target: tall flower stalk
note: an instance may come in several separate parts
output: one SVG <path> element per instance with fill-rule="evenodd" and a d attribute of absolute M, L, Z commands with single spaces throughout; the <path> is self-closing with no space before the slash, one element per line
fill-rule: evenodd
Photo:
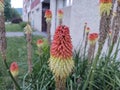
<path fill-rule="evenodd" d="M 85 39 L 84 52 L 84 57 L 85 57 L 87 45 L 88 43 L 88 37 L 90 30 L 90 28 L 85 26 L 88 24 L 85 24 L 84 28 L 85 36 L 84 35 Z M 84 38 L 83 39 L 84 41 Z"/>
<path fill-rule="evenodd" d="M 27 57 L 28 61 L 27 59 L 28 63 L 28 73 L 31 73 L 32 71 L 32 44 L 31 46 L 32 40 L 32 30 L 30 25 L 28 23 L 24 29 L 26 35 L 27 45 Z"/>
<path fill-rule="evenodd" d="M 91 63 L 92 63 L 92 61 L 94 57 L 95 50 L 96 42 L 98 39 L 98 34 L 96 33 L 91 33 L 91 35 L 90 33 L 88 37 L 89 43 L 88 56 L 88 62 Z"/>
<path fill-rule="evenodd" d="M 42 55 L 43 51 L 43 49 L 42 51 L 44 41 L 42 39 L 38 39 L 36 45 L 37 43 L 38 50 L 38 54 L 39 56 Z"/>
<path fill-rule="evenodd" d="M 112 25 L 113 27 L 112 26 L 113 32 L 112 30 L 113 34 L 113 37 L 111 42 L 113 43 L 111 44 L 108 52 L 108 59 L 106 61 L 105 69 L 107 65 L 107 64 L 109 61 L 109 57 L 110 57 L 113 50 L 114 46 L 118 40 L 119 33 L 120 31 L 120 26 L 119 28 L 120 24 L 120 0 L 118 0 L 117 3 L 116 16 L 115 14 L 113 21 L 114 19 L 114 25 Z"/>
<path fill-rule="evenodd" d="M 51 26 L 52 14 L 51 9 L 50 11 L 49 9 L 45 11 L 45 15 L 47 26 L 47 28 L 48 40 L 49 45 L 51 45 L 51 31 L 50 33 Z"/>
<path fill-rule="evenodd" d="M 74 67 L 74 63 L 72 53 L 73 55 L 72 51 L 72 47 L 73 48 L 70 35 L 69 30 L 69 28 L 68 27 L 64 25 L 59 25 L 61 26 L 58 26 L 56 30 L 54 35 L 53 40 L 50 51 L 50 53 L 49 66 L 55 77 L 56 86 L 56 90 L 66 90 L 66 79 L 72 71 L 73 67 Z"/>

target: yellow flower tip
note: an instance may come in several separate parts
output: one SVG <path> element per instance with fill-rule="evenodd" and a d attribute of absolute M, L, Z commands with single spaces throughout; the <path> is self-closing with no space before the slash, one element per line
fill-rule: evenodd
<path fill-rule="evenodd" d="M 51 70 L 54 74 L 56 77 L 60 77 L 63 78 L 69 76 L 69 75 L 71 72 L 74 66 L 74 62 L 72 58 L 72 44 L 70 35 L 69 30 L 69 28 L 68 27 L 64 25 L 59 25 L 61 26 L 58 26 L 56 30 L 54 35 L 53 40 L 50 51 L 50 53 L 49 66 Z"/>
<path fill-rule="evenodd" d="M 28 24 L 27 24 L 24 29 L 25 34 L 31 34 L 32 33 L 32 29 L 30 25 Z"/>
<path fill-rule="evenodd" d="M 10 71 L 14 78 L 15 77 L 18 75 L 19 71 L 18 64 L 16 62 L 12 62 L 14 63 L 11 63 L 10 67 Z"/>
<path fill-rule="evenodd" d="M 109 15 L 110 13 L 110 12 L 112 5 L 112 0 L 100 0 L 100 13 L 101 15 L 105 14 Z"/>
<path fill-rule="evenodd" d="M 56 77 L 60 77 L 62 80 L 62 78 L 66 78 L 68 76 L 70 76 L 68 75 L 72 72 L 74 65 L 74 60 L 73 62 L 72 57 L 64 60 L 62 60 L 58 58 L 53 57 L 51 56 L 49 60 L 49 66 L 51 70 Z"/>

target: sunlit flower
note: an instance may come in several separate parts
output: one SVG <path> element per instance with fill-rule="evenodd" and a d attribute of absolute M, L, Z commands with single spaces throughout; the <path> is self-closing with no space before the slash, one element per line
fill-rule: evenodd
<path fill-rule="evenodd" d="M 54 35 L 53 40 L 50 51 L 50 55 L 49 64 L 51 70 L 54 74 L 56 77 L 65 78 L 70 74 L 74 66 L 74 62 L 72 56 L 72 48 L 73 48 L 70 35 L 69 30 L 69 28 L 68 27 L 64 25 L 59 25 L 61 26 L 58 26 L 56 30 Z"/>
<path fill-rule="evenodd" d="M 112 5 L 112 0 L 100 0 L 100 14 L 103 15 L 101 14 L 105 14 L 109 15 L 110 13 L 110 12 Z"/>
<path fill-rule="evenodd" d="M 91 45 L 92 43 L 94 45 L 96 42 L 98 38 L 98 34 L 96 33 L 91 33 L 90 35 L 89 33 L 88 39 Z"/>
<path fill-rule="evenodd" d="M 43 40 L 42 39 L 38 39 L 36 44 L 37 44 L 38 47 L 41 47 L 43 44 Z"/>
<path fill-rule="evenodd" d="M 50 11 L 49 9 L 45 11 L 45 15 L 46 21 L 47 22 L 51 21 L 52 17 L 52 14 L 51 9 Z"/>
<path fill-rule="evenodd" d="M 14 78 L 15 77 L 17 76 L 19 71 L 18 64 L 16 62 L 12 62 L 14 63 L 11 63 L 10 67 L 10 71 Z"/>
<path fill-rule="evenodd" d="M 63 18 L 63 12 L 60 8 L 58 11 L 58 18 L 61 19 Z"/>

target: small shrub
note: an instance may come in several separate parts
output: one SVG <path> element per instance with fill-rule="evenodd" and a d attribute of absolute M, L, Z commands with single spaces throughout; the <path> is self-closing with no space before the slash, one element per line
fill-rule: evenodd
<path fill-rule="evenodd" d="M 17 23 L 15 24 L 22 22 L 22 19 L 20 18 L 13 18 L 11 22 L 13 23 Z"/>

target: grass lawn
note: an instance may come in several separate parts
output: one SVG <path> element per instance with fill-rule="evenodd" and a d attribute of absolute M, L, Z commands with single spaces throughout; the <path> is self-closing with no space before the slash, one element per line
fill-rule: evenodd
<path fill-rule="evenodd" d="M 6 24 L 5 27 L 6 31 L 11 32 L 19 32 L 17 31 L 22 32 L 23 30 L 23 28 L 18 24 Z"/>
<path fill-rule="evenodd" d="M 10 64 L 10 63 L 14 62 L 14 61 L 18 63 L 19 67 L 19 81 L 22 81 L 23 78 L 26 73 L 28 68 L 27 63 L 27 43 L 25 37 L 11 37 L 7 38 L 7 62 L 9 66 Z M 12 90 L 13 84 L 13 83 L 10 77 L 9 76 L 7 71 L 3 62 L 2 63 L 1 54 L 0 56 L 0 61 L 1 59 L 0 64 L 0 90 Z M 33 36 L 32 45 L 33 49 L 32 47 L 33 55 L 32 53 L 33 62 L 37 60 L 38 59 L 36 53 L 35 53 L 37 49 L 36 43 L 37 39 L 41 38 L 41 36 Z M 20 84 L 22 84 L 21 82 Z"/>
<path fill-rule="evenodd" d="M 41 49 L 43 50 L 42 54 L 38 54 L 38 49 L 36 45 L 36 41 L 40 38 L 42 37 L 38 36 L 33 36 L 32 45 L 32 56 L 33 70 L 31 74 L 30 75 L 26 74 L 28 69 L 27 58 L 27 43 L 25 37 L 11 37 L 7 38 L 7 62 L 9 66 L 12 62 L 16 61 L 18 63 L 19 69 L 18 82 L 22 89 L 23 90 L 55 90 L 55 86 L 54 77 L 49 68 L 48 64 L 48 60 L 50 56 L 49 51 L 50 51 L 48 46 L 45 43 L 44 48 Z M 99 64 L 94 72 L 95 76 L 95 79 L 91 82 L 90 80 L 89 83 L 94 86 L 92 90 L 120 90 L 120 73 L 119 69 L 120 65 L 120 62 L 112 58 L 105 56 L 101 57 L 100 60 Z M 67 78 L 66 83 L 66 90 L 82 90 L 83 86 L 84 85 L 88 74 L 91 67 L 89 63 L 88 65 L 88 61 L 87 57 L 83 57 L 80 53 L 81 53 L 81 49 L 79 52 L 75 51 L 73 57 L 75 64 L 74 70 L 73 71 L 71 75 Z M 10 77 L 0 56 L 0 61 L 1 59 L 0 66 L 0 90 L 13 90 L 13 83 Z M 109 59 L 110 61 L 110 62 L 106 64 L 106 60 Z M 85 89 L 88 90 L 90 89 Z"/>

